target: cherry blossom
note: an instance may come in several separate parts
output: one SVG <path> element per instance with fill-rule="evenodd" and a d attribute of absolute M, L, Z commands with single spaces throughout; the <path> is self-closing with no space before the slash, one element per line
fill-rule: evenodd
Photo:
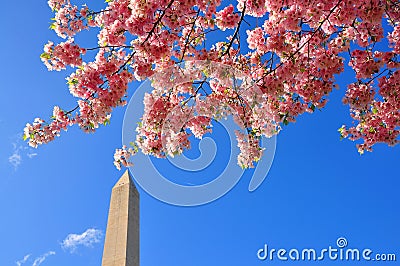
<path fill-rule="evenodd" d="M 217 27 L 224 31 L 225 29 L 229 29 L 234 28 L 239 20 L 239 15 L 234 13 L 234 9 L 233 5 L 229 5 L 222 10 L 216 13 L 215 17 Z"/>
<path fill-rule="evenodd" d="M 54 108 L 52 117 L 48 121 L 38 118 L 25 126 L 24 137 L 34 147 L 51 141 L 70 126 L 77 125 L 87 132 L 93 132 L 101 125 L 110 123 L 113 108 L 126 105 L 128 84 L 134 80 L 152 79 L 153 91 L 144 97 L 144 115 L 136 130 L 137 136 L 133 147 L 117 149 L 114 157 L 116 167 L 129 166 L 129 157 L 139 151 L 159 157 L 174 156 L 190 148 L 189 136 L 200 138 L 212 131 L 212 121 L 232 116 L 242 130 L 236 134 L 240 151 L 237 163 L 243 167 L 252 167 L 261 156 L 260 137 L 277 135 L 288 123 L 293 123 L 299 115 L 321 109 L 327 104 L 330 92 L 337 87 L 335 79 L 345 70 L 345 64 L 351 68 L 355 78 L 343 91 L 343 103 L 349 106 L 349 112 L 354 124 L 339 128 L 340 136 L 355 141 L 359 152 L 370 151 L 376 143 L 385 143 L 392 146 L 399 142 L 400 108 L 400 7 L 397 1 L 372 0 L 368 1 L 340 0 L 327 1 L 293 0 L 239 0 L 235 3 L 204 0 L 108 0 L 102 10 L 95 11 L 86 6 L 78 7 L 69 0 L 49 0 L 48 4 L 55 14 L 51 27 L 62 40 L 58 44 L 51 40 L 45 45 L 41 59 L 49 70 L 74 69 L 67 79 L 70 93 L 77 98 L 76 107 L 71 110 L 63 110 L 59 107 Z M 85 34 L 85 29 L 98 31 L 96 47 L 83 47 L 75 41 L 78 34 Z"/>

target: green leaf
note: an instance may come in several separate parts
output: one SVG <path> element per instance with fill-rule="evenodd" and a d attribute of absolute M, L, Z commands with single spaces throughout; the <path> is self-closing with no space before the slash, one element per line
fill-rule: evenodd
<path fill-rule="evenodd" d="M 25 141 L 29 138 L 28 137 L 25 133 L 22 138 L 23 138 L 23 141 Z"/>
<path fill-rule="evenodd" d="M 49 27 L 49 29 L 54 30 L 56 27 L 56 23 L 54 22 L 55 23 L 51 23 Z"/>
<path fill-rule="evenodd" d="M 67 82 L 67 84 L 72 85 L 76 85 L 78 82 L 78 80 L 74 78 L 73 79 L 69 79 Z"/>
<path fill-rule="evenodd" d="M 51 59 L 51 55 L 45 52 L 41 54 L 40 57 L 41 58 L 47 59 Z"/>

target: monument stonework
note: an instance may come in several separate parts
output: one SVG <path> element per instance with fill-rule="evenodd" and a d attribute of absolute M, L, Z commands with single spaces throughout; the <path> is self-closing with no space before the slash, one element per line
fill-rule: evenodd
<path fill-rule="evenodd" d="M 139 266 L 140 261 L 139 255 L 140 251 L 139 246 L 139 194 L 132 180 L 128 170 L 122 175 L 122 176 L 112 189 L 105 241 L 102 262 L 102 266 Z"/>

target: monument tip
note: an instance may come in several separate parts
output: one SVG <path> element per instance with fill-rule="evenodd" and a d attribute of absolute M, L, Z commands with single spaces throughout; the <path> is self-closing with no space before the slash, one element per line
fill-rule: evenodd
<path fill-rule="evenodd" d="M 127 169 L 120 178 L 114 186 L 115 187 L 120 186 L 126 184 L 131 184 L 133 183 L 131 177 L 131 176 L 128 169 Z"/>

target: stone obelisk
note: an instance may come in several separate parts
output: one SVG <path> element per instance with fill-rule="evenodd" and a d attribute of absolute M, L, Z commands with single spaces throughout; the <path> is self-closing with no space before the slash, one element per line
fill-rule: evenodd
<path fill-rule="evenodd" d="M 105 241 L 102 262 L 102 266 L 139 266 L 139 194 L 132 180 L 128 170 L 122 175 L 122 176 L 112 189 Z"/>

